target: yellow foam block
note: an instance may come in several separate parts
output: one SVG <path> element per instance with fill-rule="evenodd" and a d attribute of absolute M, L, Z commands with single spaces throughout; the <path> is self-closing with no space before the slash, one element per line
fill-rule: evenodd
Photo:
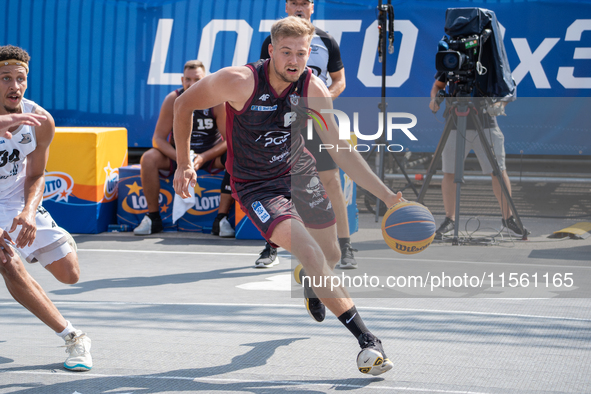
<path fill-rule="evenodd" d="M 57 127 L 55 135 L 50 147 L 50 153 L 46 169 L 48 173 L 66 173 L 73 181 L 72 194 L 81 199 L 96 202 L 108 200 L 112 200 L 114 196 L 110 195 L 109 191 L 105 194 L 105 184 L 109 182 L 116 177 L 116 172 L 119 167 L 127 165 L 127 130 L 123 128 L 110 128 L 88 127 L 81 128 L 71 127 Z"/>
<path fill-rule="evenodd" d="M 585 238 L 591 235 L 591 222 L 580 222 L 573 225 L 558 231 L 554 232 L 554 234 L 562 234 L 564 237 L 565 235 L 563 234 L 576 236 L 580 238 Z"/>

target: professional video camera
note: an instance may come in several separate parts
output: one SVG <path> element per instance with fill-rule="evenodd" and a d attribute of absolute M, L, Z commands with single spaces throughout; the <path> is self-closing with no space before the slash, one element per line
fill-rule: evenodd
<path fill-rule="evenodd" d="M 515 83 L 512 78 L 504 46 L 500 34 L 495 12 L 480 8 L 449 8 L 446 12 L 445 35 L 439 43 L 436 58 L 436 70 L 446 73 L 447 81 L 453 84 L 454 90 L 453 95 L 472 95 L 474 88 L 478 89 L 476 96 L 485 97 L 510 97 L 515 95 Z"/>
<path fill-rule="evenodd" d="M 467 86 L 472 86 L 468 83 L 475 79 L 476 73 L 482 75 L 487 72 L 480 61 L 482 50 L 482 46 L 488 39 L 493 32 L 489 29 L 485 29 L 481 35 L 475 34 L 465 37 L 459 37 L 456 39 L 445 37 L 440 42 L 438 48 L 439 50 L 436 55 L 436 70 L 448 73 L 448 79 L 462 83 Z"/>

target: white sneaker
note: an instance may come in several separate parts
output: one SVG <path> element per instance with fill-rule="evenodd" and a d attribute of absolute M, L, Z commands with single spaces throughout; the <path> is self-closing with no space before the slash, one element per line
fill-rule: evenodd
<path fill-rule="evenodd" d="M 79 330 L 75 330 L 75 331 L 67 335 L 65 339 L 65 343 L 66 351 L 69 355 L 63 365 L 66 369 L 74 371 L 89 371 L 92 367 L 92 358 L 90 353 L 91 345 L 91 340 L 86 334 Z"/>
<path fill-rule="evenodd" d="M 370 333 L 363 333 L 358 339 L 360 345 L 362 349 L 357 357 L 357 363 L 360 373 L 369 374 L 376 376 L 388 371 L 393 368 L 393 364 L 384 353 L 381 341 Z"/>
<path fill-rule="evenodd" d="M 135 235 L 150 235 L 151 233 L 152 221 L 146 214 L 140 223 L 133 231 Z"/>
<path fill-rule="evenodd" d="M 133 230 L 135 235 L 148 235 L 161 232 L 164 230 L 163 225 L 161 219 L 158 219 L 154 221 L 146 214 L 139 225 Z"/>
<path fill-rule="evenodd" d="M 232 227 L 227 218 L 228 217 L 224 217 L 224 218 L 220 220 L 220 227 L 219 236 L 225 238 L 231 238 L 235 237 L 235 231 Z"/>

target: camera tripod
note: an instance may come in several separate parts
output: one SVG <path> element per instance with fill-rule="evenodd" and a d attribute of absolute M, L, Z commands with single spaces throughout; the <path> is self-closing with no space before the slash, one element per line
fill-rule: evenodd
<path fill-rule="evenodd" d="M 456 185 L 455 218 L 454 233 L 452 241 L 453 246 L 459 244 L 458 237 L 460 213 L 460 200 L 461 186 L 464 182 L 464 164 L 466 129 L 468 118 L 475 126 L 480 140 L 490 163 L 493 168 L 493 176 L 496 176 L 499 182 L 503 196 L 506 198 L 515 219 L 516 223 L 523 235 L 522 239 L 527 240 L 527 233 L 524 228 L 504 180 L 496 158 L 488 140 L 486 139 L 482 125 L 477 115 L 477 110 L 470 96 L 461 96 L 448 98 L 448 103 L 451 103 L 449 110 L 443 133 L 428 169 L 426 177 L 423 185 L 418 196 L 418 202 L 422 203 L 430 182 L 441 159 L 442 153 L 451 131 L 454 127 L 455 120 L 457 120 L 456 149 L 454 181 Z"/>

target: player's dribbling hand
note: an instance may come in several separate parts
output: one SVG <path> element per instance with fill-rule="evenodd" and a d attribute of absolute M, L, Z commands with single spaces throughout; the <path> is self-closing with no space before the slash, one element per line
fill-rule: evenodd
<path fill-rule="evenodd" d="M 5 254 L 6 253 L 12 257 L 14 256 L 14 253 L 12 249 L 7 243 L 14 244 L 10 236 L 7 232 L 0 228 L 0 250 L 0 258 L 2 262 L 2 263 L 6 263 L 8 261 Z"/>
<path fill-rule="evenodd" d="M 22 226 L 15 242 L 15 246 L 18 248 L 23 248 L 27 246 L 31 246 L 36 236 L 36 231 L 35 210 L 31 215 L 27 212 L 23 211 L 13 219 L 12 225 L 9 231 L 11 233 L 16 230 L 18 226 Z"/>
<path fill-rule="evenodd" d="M 398 203 L 408 201 L 402 197 L 402 193 L 400 191 L 395 194 L 392 194 L 388 200 L 389 201 L 385 201 L 387 207 L 389 208 L 393 206 Z"/>
<path fill-rule="evenodd" d="M 196 180 L 197 178 L 195 170 L 190 165 L 189 167 L 181 168 L 180 167 L 175 171 L 175 175 L 173 183 L 175 193 L 179 195 L 183 198 L 188 198 L 192 196 L 191 190 L 193 190 L 196 184 Z"/>

